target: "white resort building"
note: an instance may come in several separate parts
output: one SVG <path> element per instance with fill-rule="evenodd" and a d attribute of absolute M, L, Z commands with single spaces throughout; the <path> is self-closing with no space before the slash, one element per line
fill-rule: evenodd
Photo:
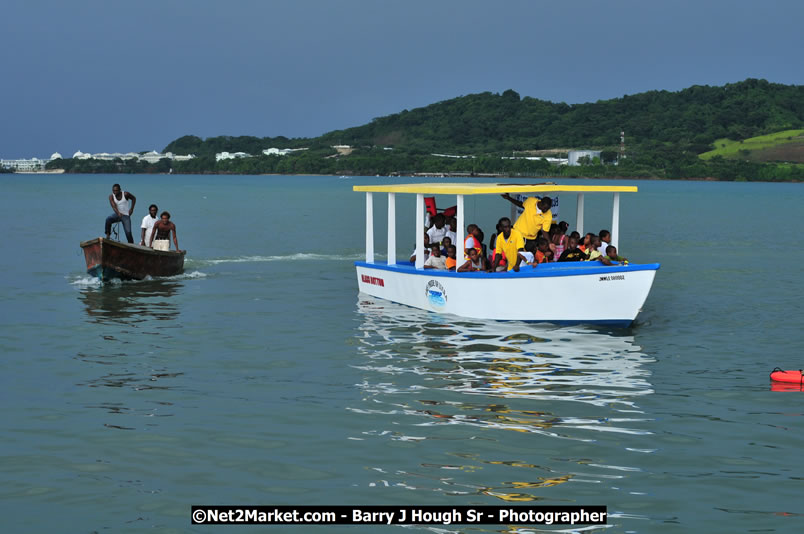
<path fill-rule="evenodd" d="M 25 159 L 0 159 L 0 167 L 20 172 L 25 172 L 40 171 L 44 170 L 47 163 L 53 160 L 62 158 L 61 154 L 57 152 L 52 154 L 49 159 L 41 159 L 37 158 Z"/>

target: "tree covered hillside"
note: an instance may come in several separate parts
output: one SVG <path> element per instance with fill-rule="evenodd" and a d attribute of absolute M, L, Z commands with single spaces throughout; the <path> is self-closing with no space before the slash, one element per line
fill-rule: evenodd
<path fill-rule="evenodd" d="M 509 90 L 500 95 L 489 93 L 470 95 L 376 119 L 367 125 L 326 134 L 322 138 L 329 141 L 340 139 L 354 145 L 374 144 L 405 148 L 413 151 L 500 152 L 568 147 L 606 148 L 618 144 L 620 131 L 625 130 L 629 144 L 673 143 L 705 152 L 717 138 L 739 139 L 804 126 L 804 86 L 789 86 L 751 79 L 721 87 L 695 86 L 677 92 L 653 91 L 615 99 L 575 105 L 549 102 L 527 97 L 521 99 L 516 92 Z"/>
<path fill-rule="evenodd" d="M 169 144 L 164 150 L 182 154 L 206 155 L 223 151 L 240 151 L 255 154 L 268 147 L 291 148 L 303 146 L 322 148 L 337 144 L 347 144 L 358 147 L 377 146 L 391 147 L 414 154 L 445 152 L 464 154 L 487 154 L 555 148 L 611 148 L 618 144 L 620 131 L 625 130 L 629 147 L 648 147 L 667 144 L 698 153 L 710 150 L 713 142 L 721 138 L 740 139 L 787 129 L 804 127 L 804 87 L 770 83 L 764 80 L 750 79 L 721 87 L 695 86 L 677 92 L 653 91 L 592 103 L 576 104 L 554 103 L 529 97 L 521 98 L 513 89 L 497 95 L 489 92 L 464 96 L 375 119 L 366 125 L 330 132 L 317 138 L 304 139 L 241 137 L 215 137 L 204 140 L 194 136 L 185 136 Z"/>

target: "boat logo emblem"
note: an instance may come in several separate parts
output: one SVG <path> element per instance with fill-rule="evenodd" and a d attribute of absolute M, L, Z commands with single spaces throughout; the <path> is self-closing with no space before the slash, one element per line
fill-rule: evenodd
<path fill-rule="evenodd" d="M 436 280 L 429 280 L 426 286 L 426 296 L 431 305 L 435 307 L 442 307 L 446 305 L 447 299 L 446 289 Z"/>

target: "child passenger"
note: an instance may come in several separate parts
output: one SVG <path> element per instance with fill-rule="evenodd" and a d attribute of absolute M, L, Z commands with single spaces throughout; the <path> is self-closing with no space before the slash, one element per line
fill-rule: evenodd
<path fill-rule="evenodd" d="M 456 270 L 456 261 L 457 248 L 453 245 L 449 245 L 447 251 L 447 256 L 445 262 L 446 269 L 452 271 Z"/>
<path fill-rule="evenodd" d="M 545 237 L 540 237 L 537 242 L 537 248 L 534 260 L 532 264 L 534 267 L 542 263 L 547 263 L 553 260 L 553 253 L 549 246 L 549 242 Z"/>
<path fill-rule="evenodd" d="M 446 270 L 446 258 L 441 255 L 441 249 L 439 244 L 432 244 L 431 247 L 431 251 L 430 255 L 427 259 L 424 264 L 424 269 L 431 269 Z"/>
<path fill-rule="evenodd" d="M 612 265 L 616 262 L 619 262 L 620 264 L 627 265 L 629 261 L 627 259 L 618 255 L 616 246 L 610 245 L 606 249 L 606 255 L 599 258 L 599 261 L 605 265 Z"/>
<path fill-rule="evenodd" d="M 591 261 L 595 261 L 599 259 L 603 255 L 599 250 L 601 243 L 599 236 L 592 235 L 590 239 L 589 243 L 585 251 L 587 256 L 587 260 Z"/>
<path fill-rule="evenodd" d="M 584 252 L 577 248 L 578 239 L 574 237 L 569 237 L 567 240 L 567 247 L 561 255 L 557 261 L 559 262 L 572 261 L 582 261 L 586 259 Z"/>
<path fill-rule="evenodd" d="M 442 245 L 441 250 L 441 254 L 446 257 L 448 256 L 448 249 L 452 244 L 452 239 L 448 236 L 446 236 L 442 238 L 441 245 Z"/>
<path fill-rule="evenodd" d="M 469 259 L 462 265 L 458 267 L 457 272 L 468 272 L 479 271 L 483 270 L 483 266 L 482 261 L 476 249 L 472 248 L 467 249 L 467 254 Z"/>

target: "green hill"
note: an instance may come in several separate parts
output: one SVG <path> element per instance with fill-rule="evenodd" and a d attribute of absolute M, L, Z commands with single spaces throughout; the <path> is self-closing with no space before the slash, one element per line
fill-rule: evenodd
<path fill-rule="evenodd" d="M 549 102 L 528 97 L 522 98 L 512 89 L 501 94 L 485 93 L 468 95 L 375 119 L 366 125 L 330 132 L 316 138 L 306 139 L 239 137 L 216 137 L 205 140 L 188 135 L 168 145 L 165 152 L 208 154 L 223 150 L 256 153 L 256 148 L 309 146 L 322 148 L 343 143 L 358 147 L 382 146 L 417 154 L 448 152 L 459 154 L 493 154 L 560 147 L 595 148 L 616 148 L 621 130 L 625 130 L 627 146 L 648 149 L 665 144 L 700 153 L 710 150 L 716 139 L 741 139 L 796 128 L 804 128 L 804 87 L 770 83 L 764 80 L 749 79 L 720 87 L 696 86 L 676 92 L 652 91 L 599 102 L 572 105 Z"/>
<path fill-rule="evenodd" d="M 766 162 L 795 162 L 804 160 L 804 86 L 775 84 L 764 80 L 749 79 L 720 87 L 696 86 L 675 92 L 652 91 L 584 104 L 557 103 L 521 96 L 515 92 L 471 94 L 378 118 L 364 125 L 326 133 L 316 138 L 221 136 L 204 139 L 189 134 L 172 142 L 162 151 L 198 156 L 190 161 L 163 160 L 155 165 L 62 159 L 48 164 L 48 168 L 63 168 L 70 172 L 128 172 L 332 174 L 457 173 L 473 175 L 704 178 L 731 180 L 804 180 L 804 165 Z M 601 157 L 578 167 L 556 166 L 542 160 L 510 158 L 552 149 L 563 153 L 570 149 L 601 149 Z M 216 152 L 244 152 L 254 156 L 216 162 Z M 286 155 L 262 155 L 263 149 L 306 148 Z M 627 158 L 617 161 L 621 130 L 625 132 Z M 434 154 L 472 156 L 463 158 L 439 157 Z M 351 145 L 349 149 L 334 149 L 341 144 Z"/>
<path fill-rule="evenodd" d="M 699 155 L 699 157 L 705 160 L 718 156 L 728 158 L 762 162 L 785 162 L 804 163 L 804 130 L 787 130 L 766 135 L 753 137 L 736 141 L 728 139 L 719 139 L 714 141 L 715 149 Z"/>

